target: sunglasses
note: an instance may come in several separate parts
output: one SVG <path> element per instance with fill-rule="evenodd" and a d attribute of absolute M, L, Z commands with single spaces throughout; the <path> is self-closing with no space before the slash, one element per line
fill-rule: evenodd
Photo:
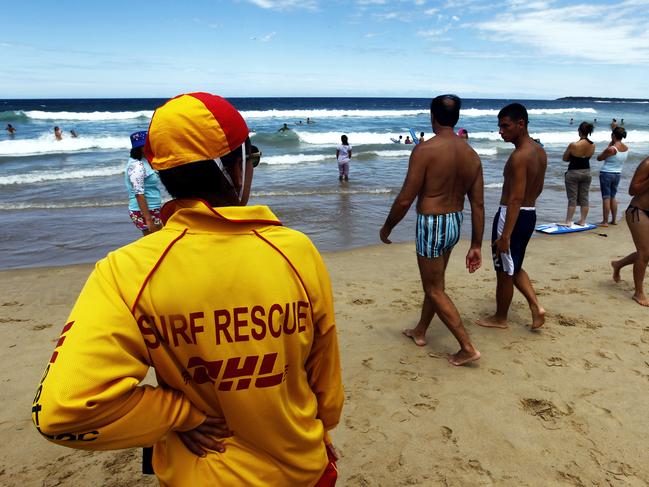
<path fill-rule="evenodd" d="M 251 163 L 254 169 L 255 168 L 259 165 L 262 154 L 261 151 L 255 146 L 253 145 L 249 148 L 251 148 L 251 153 L 247 156 L 247 160 L 251 162 Z"/>

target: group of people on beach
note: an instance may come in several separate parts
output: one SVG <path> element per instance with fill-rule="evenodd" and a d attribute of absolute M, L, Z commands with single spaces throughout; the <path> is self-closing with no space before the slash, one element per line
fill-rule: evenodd
<path fill-rule="evenodd" d="M 594 130 L 593 124 L 585 121 L 578 126 L 579 140 L 570 144 L 565 151 L 562 160 L 570 163 L 565 174 L 565 184 L 568 200 L 568 208 L 564 225 L 572 226 L 577 204 L 580 206 L 580 218 L 577 225 L 584 227 L 589 210 L 589 195 L 592 178 L 591 173 L 590 160 L 595 152 L 595 144 L 588 138 Z M 617 225 L 617 217 L 618 203 L 616 197 L 623 166 L 629 154 L 629 149 L 623 141 L 627 134 L 625 128 L 616 126 L 612 129 L 611 140 L 607 146 L 597 157 L 597 161 L 604 161 L 599 173 L 600 188 L 603 202 L 603 219 L 597 224 L 604 227 L 610 224 Z"/>
<path fill-rule="evenodd" d="M 40 382 L 32 406 L 32 419 L 39 433 L 55 443 L 81 449 L 147 448 L 145 471 L 154 471 L 162 485 L 291 485 L 334 486 L 337 476 L 337 455 L 328 432 L 338 424 L 344 400 L 331 283 L 321 255 L 306 236 L 283 226 L 267 206 L 247 206 L 261 151 L 251 143 L 248 126 L 239 112 L 223 98 L 206 93 L 190 93 L 173 98 L 154 112 L 148 131 L 131 134 L 132 150 L 126 177 L 135 195 L 146 193 L 147 170 L 155 171 L 173 199 L 160 209 L 159 220 L 142 216 L 149 235 L 115 251 L 97 263 L 80 294 Z M 484 215 L 482 162 L 475 151 L 454 132 L 462 104 L 456 95 L 440 95 L 431 101 L 431 121 L 435 136 L 414 148 L 403 185 L 378 235 L 388 245 L 391 233 L 417 197 L 416 254 L 425 295 L 418 325 L 402 332 L 420 346 L 436 313 L 460 343 L 460 350 L 447 359 L 459 367 L 481 358 L 445 288 L 444 276 L 452 250 L 459 240 L 465 196 L 471 205 L 472 237 L 465 264 L 471 274 L 481 266 Z M 498 112 L 498 128 L 503 139 L 515 146 L 504 167 L 502 194 L 492 227 L 492 255 L 497 275 L 495 314 L 477 321 L 481 326 L 505 329 L 514 286 L 526 297 L 530 308 L 532 330 L 543 327 L 546 314 L 523 267 L 525 252 L 536 222 L 535 203 L 543 189 L 547 158 L 544 148 L 528 135 L 528 112 L 522 104 L 511 103 Z M 622 266 L 634 262 L 634 277 L 649 256 L 649 157 L 639 165 L 629 190 L 634 197 L 626 215 L 638 250 L 615 265 L 617 280 Z M 155 367 L 158 386 L 140 385 L 150 367 Z M 353 151 L 345 138 L 337 156 Z"/>

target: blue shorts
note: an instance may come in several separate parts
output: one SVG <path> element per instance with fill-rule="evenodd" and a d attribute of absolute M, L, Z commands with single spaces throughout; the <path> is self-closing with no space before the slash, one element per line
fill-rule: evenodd
<path fill-rule="evenodd" d="M 416 235 L 416 250 L 418 255 L 428 258 L 436 258 L 450 251 L 459 241 L 461 225 L 463 220 L 463 215 L 462 211 L 439 215 L 427 215 L 417 214 Z"/>
<path fill-rule="evenodd" d="M 615 198 L 620 180 L 620 173 L 600 172 L 599 175 L 601 193 L 603 199 L 611 198 Z"/>
<path fill-rule="evenodd" d="M 495 270 L 504 272 L 511 276 L 521 270 L 527 245 L 534 231 L 536 220 L 536 213 L 535 208 L 521 208 L 518 218 L 514 226 L 510 239 L 510 247 L 509 252 L 505 253 L 496 254 L 495 249 L 492 249 L 492 254 Z M 501 236 L 505 221 L 507 207 L 501 206 L 495 215 L 492 230 L 492 245 Z"/>

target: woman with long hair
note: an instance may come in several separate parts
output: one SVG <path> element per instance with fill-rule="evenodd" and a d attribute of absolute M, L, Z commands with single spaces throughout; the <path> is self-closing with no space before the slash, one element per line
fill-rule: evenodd
<path fill-rule="evenodd" d="M 579 140 L 575 142 L 570 143 L 563 155 L 563 161 L 569 162 L 568 169 L 565 174 L 565 184 L 568 200 L 568 204 L 565 224 L 570 227 L 573 223 L 573 218 L 578 203 L 580 207 L 580 218 L 577 225 L 585 225 L 589 209 L 589 194 L 592 178 L 590 170 L 590 159 L 593 155 L 595 151 L 595 145 L 588 137 L 594 130 L 593 124 L 584 121 L 579 126 L 578 130 Z"/>
<path fill-rule="evenodd" d="M 621 127 L 615 127 L 611 134 L 611 141 L 607 147 L 601 154 L 597 156 L 597 161 L 604 161 L 604 165 L 600 168 L 600 186 L 603 202 L 603 216 L 602 221 L 597 225 L 604 226 L 608 226 L 609 222 L 609 214 L 611 217 L 610 224 L 614 225 L 617 224 L 617 209 L 618 205 L 615 197 L 619 183 L 622 169 L 624 163 L 628 157 L 629 149 L 622 141 L 627 135 L 626 130 Z"/>

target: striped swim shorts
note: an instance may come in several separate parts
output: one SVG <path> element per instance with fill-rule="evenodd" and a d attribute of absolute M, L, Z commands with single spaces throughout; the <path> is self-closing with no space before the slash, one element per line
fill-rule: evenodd
<path fill-rule="evenodd" d="M 439 215 L 427 215 L 417 214 L 416 235 L 416 250 L 418 255 L 428 258 L 436 258 L 450 251 L 457 243 L 460 237 L 460 231 L 463 220 L 463 214 L 461 210 L 456 212 Z"/>

